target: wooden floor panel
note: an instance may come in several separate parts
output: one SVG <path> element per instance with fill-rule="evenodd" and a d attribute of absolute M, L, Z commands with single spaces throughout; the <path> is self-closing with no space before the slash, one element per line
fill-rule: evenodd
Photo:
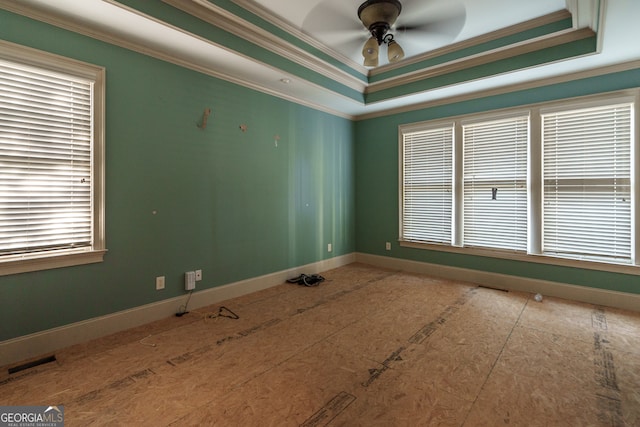
<path fill-rule="evenodd" d="M 537 303 L 530 294 L 501 291 L 419 275 L 354 264 L 322 273 L 327 280 L 315 288 L 286 284 L 98 339 L 56 352 L 56 361 L 12 374 L 5 368 L 0 375 L 0 405 L 64 405 L 66 425 L 127 425 L 300 426 L 635 426 L 640 424 L 640 314 L 552 298 Z"/>

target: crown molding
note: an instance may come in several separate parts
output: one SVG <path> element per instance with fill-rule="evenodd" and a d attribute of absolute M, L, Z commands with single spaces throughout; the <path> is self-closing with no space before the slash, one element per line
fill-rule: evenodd
<path fill-rule="evenodd" d="M 398 62 L 386 64 L 372 69 L 367 68 L 347 57 L 327 47 L 286 21 L 274 15 L 269 11 L 251 0 L 230 0 L 234 3 L 264 20 L 279 28 L 348 66 L 371 77 L 445 55 L 481 44 L 493 41 L 560 21 L 572 18 L 572 14 L 569 10 L 565 9 L 550 13 L 527 21 L 503 28 L 430 51 L 420 55 L 410 57 Z M 210 3 L 206 0 L 190 0 L 200 3 Z"/>
<path fill-rule="evenodd" d="M 392 64 L 386 64 L 375 68 L 370 71 L 370 75 L 373 76 L 386 73 L 395 69 L 418 63 L 479 45 L 507 37 L 566 19 L 573 17 L 567 9 L 558 11 L 517 24 L 464 40 L 430 51 L 420 55 L 414 56 Z"/>
<path fill-rule="evenodd" d="M 283 93 L 229 73 L 224 73 L 210 67 L 206 67 L 194 62 L 178 58 L 165 52 L 117 35 L 113 33 L 96 29 L 89 25 L 66 18 L 52 15 L 32 8 L 24 4 L 10 0 L 0 0 L 0 8 L 53 26 L 139 53 L 148 56 L 222 80 L 301 105 L 336 116 L 352 120 L 356 117 L 311 101 Z M 177 27 L 173 27 L 164 22 L 125 6 L 115 0 L 102 0 L 115 6 L 122 8 L 173 29 L 197 38 L 199 38 Z M 210 44 L 220 47 L 209 40 L 200 39 Z"/>
<path fill-rule="evenodd" d="M 571 12 L 573 19 L 573 24 L 574 28 L 590 27 L 596 31 L 599 31 L 599 26 L 602 12 L 606 7 L 606 0 L 566 0 L 567 9 Z"/>
<path fill-rule="evenodd" d="M 516 92 L 533 89 L 579 80 L 638 69 L 640 69 L 640 59 L 628 62 L 590 69 L 536 80 L 528 82 L 512 84 L 496 88 L 477 91 L 455 96 L 411 104 L 406 106 L 388 109 L 382 111 L 357 115 L 354 120 L 358 121 L 372 119 L 421 110 L 448 105 Z"/>
<path fill-rule="evenodd" d="M 595 36 L 596 35 L 589 27 L 579 29 L 571 29 L 539 37 L 466 57 L 439 65 L 412 72 L 396 77 L 369 84 L 364 93 L 372 93 L 412 83 L 426 79 L 459 71 L 533 52 Z"/>
<path fill-rule="evenodd" d="M 280 18 L 253 1 L 249 0 L 230 0 L 234 3 L 269 23 L 281 29 L 311 46 L 330 56 L 364 75 L 368 75 L 370 70 L 359 63 L 319 42 L 287 21 Z M 363 34 L 367 34 L 365 29 L 363 26 Z"/>
<path fill-rule="evenodd" d="M 98 29 L 80 21 L 53 15 L 12 0 L 0 0 L 0 8 L 89 37 L 226 81 L 282 99 L 336 116 L 351 120 L 362 120 L 412 111 L 531 88 L 540 86 L 640 67 L 635 61 L 630 63 L 540 80 L 532 83 L 517 84 L 493 89 L 484 90 L 448 98 L 414 103 L 410 105 L 361 114 L 349 114 L 327 106 L 320 101 L 311 101 L 301 95 L 289 95 L 229 72 L 223 72 L 212 66 L 204 66 L 196 61 L 183 59 L 167 52 L 118 35 L 108 30 Z M 364 83 L 360 82 L 364 87 L 361 93 L 378 91 L 416 81 L 453 70 L 463 68 L 482 58 L 468 57 L 457 61 L 374 83 L 369 87 Z M 428 53 L 420 58 L 437 56 L 448 52 L 505 36 L 571 16 L 568 11 L 564 10 L 536 19 Z M 102 0 L 108 3 L 153 21 L 159 24 L 227 51 L 231 50 L 165 22 L 124 5 L 115 0 Z M 582 37 L 588 37 L 594 34 L 587 28 L 566 30 L 561 39 L 544 41 L 552 44 Z M 527 51 L 516 45 L 509 45 L 500 52 L 491 52 L 494 60 Z M 332 96 L 363 104 L 298 76 L 291 77 L 305 80 L 305 84 L 323 91 Z M 281 71 L 269 64 L 261 63 L 239 52 L 232 51 L 237 55 L 250 60 L 261 66 Z M 196 0 L 162 0 L 167 3 L 180 1 L 193 4 Z M 219 15 L 218 21 L 223 21 L 227 19 L 226 15 Z M 599 10 L 600 23 L 604 12 L 602 6 Z M 248 0 L 232 0 L 242 4 Z M 597 39 L 602 38 L 600 30 Z M 288 58 L 286 48 L 283 54 Z M 557 32 L 549 36 L 558 36 Z M 530 40 L 522 43 L 534 43 Z M 539 42 L 543 45 L 542 39 L 534 42 Z M 504 74 L 510 74 L 518 71 L 512 71 Z M 606 0 L 593 0 L 603 2 Z"/>
<path fill-rule="evenodd" d="M 367 83 L 330 64 L 320 60 L 312 54 L 288 42 L 283 40 L 269 32 L 206 0 L 162 0 L 163 2 L 221 29 L 244 39 L 260 47 L 283 57 L 349 88 L 362 93 Z"/>

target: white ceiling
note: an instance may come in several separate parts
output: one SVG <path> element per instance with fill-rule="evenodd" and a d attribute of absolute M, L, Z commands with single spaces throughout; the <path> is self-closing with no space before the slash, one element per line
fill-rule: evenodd
<path fill-rule="evenodd" d="M 414 104 L 423 104 L 462 95 L 499 88 L 506 85 L 533 81 L 640 59 L 640 26 L 636 23 L 640 14 L 640 0 L 600 0 L 603 8 L 603 18 L 599 32 L 601 46 L 600 53 L 423 92 L 366 105 L 289 74 L 268 64 L 260 63 L 207 40 L 200 38 L 122 5 L 114 0 L 23 0 L 19 1 L 0 0 L 0 7 L 20 13 L 156 56 L 244 85 L 333 113 L 351 117 L 360 117 Z M 592 0 L 458 0 L 465 10 L 465 21 L 460 33 L 450 41 L 458 41 L 565 8 L 565 1 L 572 6 L 592 4 Z M 360 0 L 235 0 L 240 5 L 250 4 L 310 35 L 336 51 L 338 56 L 345 55 L 360 64 L 359 51 L 348 50 L 338 39 L 321 33 L 319 25 L 311 24 L 313 13 L 330 6 L 338 8 L 345 15 L 330 21 L 326 26 L 337 28 L 343 20 L 357 26 L 357 10 Z M 401 17 L 410 20 L 412 7 L 424 14 L 452 0 L 405 0 Z M 409 49 L 416 43 L 407 41 L 408 33 L 396 35 L 408 55 L 420 53 Z M 442 45 L 442 40 L 431 43 L 427 33 L 421 43 L 427 50 Z M 355 28 L 365 41 L 368 32 Z M 289 84 L 282 84 L 283 77 L 292 80 Z M 206 3 L 206 0 L 192 0 L 193 3 Z"/>

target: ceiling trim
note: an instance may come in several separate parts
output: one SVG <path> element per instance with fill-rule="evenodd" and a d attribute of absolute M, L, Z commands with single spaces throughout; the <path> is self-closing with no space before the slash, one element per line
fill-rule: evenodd
<path fill-rule="evenodd" d="M 606 0 L 566 0 L 567 9 L 572 13 L 575 28 L 590 27 L 596 31 L 600 30 L 601 17 L 602 13 L 606 7 Z"/>
<path fill-rule="evenodd" d="M 467 94 L 421 102 L 416 101 L 410 105 L 399 107 L 390 107 L 370 113 L 345 113 L 323 104 L 323 100 L 316 98 L 311 101 L 299 94 L 290 95 L 282 93 L 276 88 L 272 88 L 235 75 L 228 71 L 222 73 L 213 65 L 201 65 L 200 61 L 180 58 L 179 53 L 168 54 L 164 51 L 117 35 L 107 29 L 99 29 L 74 19 L 51 14 L 12 0 L 0 0 L 0 8 L 114 45 L 118 46 L 254 90 L 307 107 L 350 120 L 361 120 L 386 116 L 496 95 L 580 79 L 640 67 L 640 61 L 629 62 L 618 66 L 610 66 L 519 84 L 472 92 Z M 153 16 L 124 5 L 116 0 L 101 0 L 127 10 L 172 30 L 177 31 L 248 60 L 259 66 L 271 69 L 304 80 L 304 84 L 320 90 L 328 96 L 337 96 L 362 105 L 366 103 L 354 99 L 301 76 L 296 76 L 282 69 L 259 60 L 176 26 Z M 378 92 L 394 87 L 393 81 L 401 81 L 398 86 L 419 81 L 431 76 L 429 72 L 440 71 L 437 66 L 401 76 L 378 81 L 369 85 L 363 83 L 366 88 L 362 91 Z M 574 23 L 573 30 L 565 30 L 561 37 L 593 37 L 593 32 L 587 28 L 577 29 L 577 20 L 570 12 L 563 10 L 540 18 L 542 23 L 545 18 L 554 23 L 553 14 L 562 20 L 572 16 Z M 495 40 L 501 33 L 506 35 L 536 27 L 535 19 L 503 29 L 473 39 Z M 596 33 L 599 47 L 602 37 L 603 7 L 594 7 L 590 9 L 596 12 L 600 30 Z M 601 6 L 607 0 L 586 0 Z M 519 45 L 506 45 L 502 50 L 517 49 Z M 479 60 L 474 57 L 469 56 L 457 62 Z M 391 69 L 383 65 L 381 73 L 375 69 L 376 74 L 382 74 Z M 190 3 L 204 2 L 207 0 L 181 0 Z M 439 54 L 435 51 L 422 56 L 430 57 Z M 236 4 L 247 0 L 228 0 Z M 470 47 L 478 41 L 466 41 Z M 373 105 L 386 99 L 368 102 Z M 325 69 L 321 68 L 321 75 L 326 76 Z M 520 70 L 511 70 L 505 72 L 511 74 Z M 180 0 L 162 0 L 166 3 Z M 423 90 L 425 93 L 437 88 Z M 550 33 L 558 37 L 558 33 Z"/>
<path fill-rule="evenodd" d="M 588 27 L 576 30 L 572 29 L 518 43 L 505 47 L 495 49 L 452 61 L 436 66 L 408 73 L 399 77 L 372 83 L 368 86 L 365 93 L 373 93 L 435 77 L 479 66 L 552 47 L 596 36 Z"/>
<path fill-rule="evenodd" d="M 374 76 L 386 73 L 401 66 L 404 67 L 415 64 L 462 50 L 512 36 L 516 34 L 537 28 L 563 20 L 572 18 L 571 13 L 565 9 L 497 30 L 445 46 L 413 57 L 407 58 L 395 64 L 385 64 L 375 68 L 370 71 L 370 76 Z"/>
<path fill-rule="evenodd" d="M 206 0 L 161 0 L 165 3 L 170 5 L 212 25 L 246 40 L 262 48 L 287 59 L 349 88 L 362 93 L 367 83 L 329 63 L 319 61 L 317 57 L 301 48 L 290 43 L 224 9 Z"/>
<path fill-rule="evenodd" d="M 440 99 L 417 103 L 409 105 L 376 112 L 361 114 L 355 116 L 356 121 L 366 120 L 431 108 L 435 107 L 448 105 L 516 92 L 580 80 L 595 77 L 622 72 L 640 69 L 640 59 L 628 62 L 555 76 L 522 83 L 517 83 L 490 89 L 482 90 Z"/>
<path fill-rule="evenodd" d="M 490 49 L 439 65 L 410 71 L 387 79 L 368 83 L 361 81 L 321 59 L 286 38 L 293 35 L 278 27 L 270 28 L 252 20 L 254 15 L 231 0 L 238 10 L 232 11 L 227 3 L 226 8 L 211 0 L 162 0 L 163 2 L 219 29 L 275 54 L 279 57 L 299 65 L 334 84 L 340 85 L 362 95 L 363 99 L 351 98 L 366 105 L 406 95 L 406 93 L 391 93 L 390 89 L 438 77 L 442 77 L 474 67 L 486 65 L 510 58 L 593 36 L 595 34 L 573 30 L 566 31 L 572 27 L 572 14 L 565 9 L 530 20 L 454 45 L 452 49 L 445 49 L 425 56 L 431 58 L 443 52 L 457 52 L 468 54 L 462 50 L 476 47 L 480 49 Z M 315 81 L 319 86 L 336 95 L 341 95 L 341 88 L 324 85 L 321 81 Z M 291 72 L 307 82 L 318 80 L 312 77 L 300 75 L 298 71 Z M 501 47 L 496 47 L 499 40 L 504 40 Z M 581 54 L 591 53 L 584 48 Z M 575 58 L 576 53 L 566 54 Z M 383 95 L 381 91 L 388 91 L 388 95 Z M 580 35 L 572 39 L 573 34 Z M 441 82 L 439 88 L 447 82 Z M 429 87 L 425 91 L 437 88 Z M 530 40 L 524 37 L 535 37 Z M 505 68 L 506 72 L 513 71 Z"/>
<path fill-rule="evenodd" d="M 370 70 L 361 64 L 354 61 L 350 58 L 334 50 L 323 44 L 291 24 L 287 21 L 280 18 L 253 1 L 249 0 L 230 0 L 234 3 L 273 25 L 282 29 L 297 38 L 350 67 L 365 75 L 369 74 Z M 368 34 L 365 28 L 363 26 L 363 34 Z"/>
<path fill-rule="evenodd" d="M 138 43 L 133 42 L 126 38 L 104 31 L 98 30 L 88 25 L 77 22 L 73 20 L 45 13 L 11 0 L 0 0 L 0 8 L 53 26 L 139 53 L 148 56 L 222 80 L 245 87 L 301 105 L 333 115 L 347 119 L 353 120 L 355 116 L 325 106 L 305 99 L 283 93 L 242 78 L 207 67 L 167 54 L 163 51 Z M 166 23 L 144 14 L 134 9 L 130 9 L 115 0 L 102 0 L 118 7 L 125 8 L 132 12 L 178 31 L 185 32 L 177 27 L 171 27 Z M 201 39 L 204 41 L 228 51 L 224 46 L 219 46 L 209 40 Z M 309 84 L 327 91 L 327 89 L 307 81 Z M 193 37 L 197 37 L 190 33 L 185 33 Z"/>

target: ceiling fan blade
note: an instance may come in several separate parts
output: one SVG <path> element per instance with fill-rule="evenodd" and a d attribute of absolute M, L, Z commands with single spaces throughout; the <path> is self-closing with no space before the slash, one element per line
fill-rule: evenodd
<path fill-rule="evenodd" d="M 397 37 L 398 42 L 405 51 L 405 57 L 410 56 L 418 55 L 438 49 L 448 44 L 451 40 L 437 36 L 430 35 L 429 37 L 413 37 L 407 33 L 406 37 Z"/>
<path fill-rule="evenodd" d="M 343 46 L 347 45 L 351 43 L 356 43 L 360 45 L 360 49 L 362 49 L 362 45 L 371 37 L 369 33 L 365 30 L 345 30 L 343 31 L 334 31 L 334 32 L 325 34 L 321 40 L 325 45 L 329 46 L 338 45 Z"/>
<path fill-rule="evenodd" d="M 456 11 L 460 6 L 464 7 L 464 2 L 461 0 L 402 0 L 402 11 L 400 16 L 404 16 L 406 18 L 410 15 L 417 18 L 418 21 L 422 21 L 431 17 L 435 20 L 451 15 L 451 13 Z"/>
<path fill-rule="evenodd" d="M 464 25 L 464 20 L 457 20 L 452 22 L 453 21 L 434 23 L 426 23 L 422 25 L 408 26 L 401 26 L 393 30 L 397 35 L 418 36 L 427 37 L 431 35 L 446 38 L 449 43 L 456 38 L 460 33 Z"/>
<path fill-rule="evenodd" d="M 324 0 L 309 11 L 302 24 L 302 30 L 312 35 L 322 35 L 334 32 L 367 31 L 357 17 L 357 6 L 348 1 L 340 0 Z"/>
<path fill-rule="evenodd" d="M 414 1 L 407 1 L 403 7 L 403 11 L 399 18 L 394 29 L 397 33 L 418 32 L 448 37 L 451 42 L 461 31 L 466 21 L 466 11 L 464 5 L 456 1 Z"/>
<path fill-rule="evenodd" d="M 358 58 L 360 63 L 362 56 L 362 52 L 363 48 L 366 38 L 365 40 L 359 39 L 350 41 L 343 44 L 341 50 L 347 57 L 352 58 Z"/>

